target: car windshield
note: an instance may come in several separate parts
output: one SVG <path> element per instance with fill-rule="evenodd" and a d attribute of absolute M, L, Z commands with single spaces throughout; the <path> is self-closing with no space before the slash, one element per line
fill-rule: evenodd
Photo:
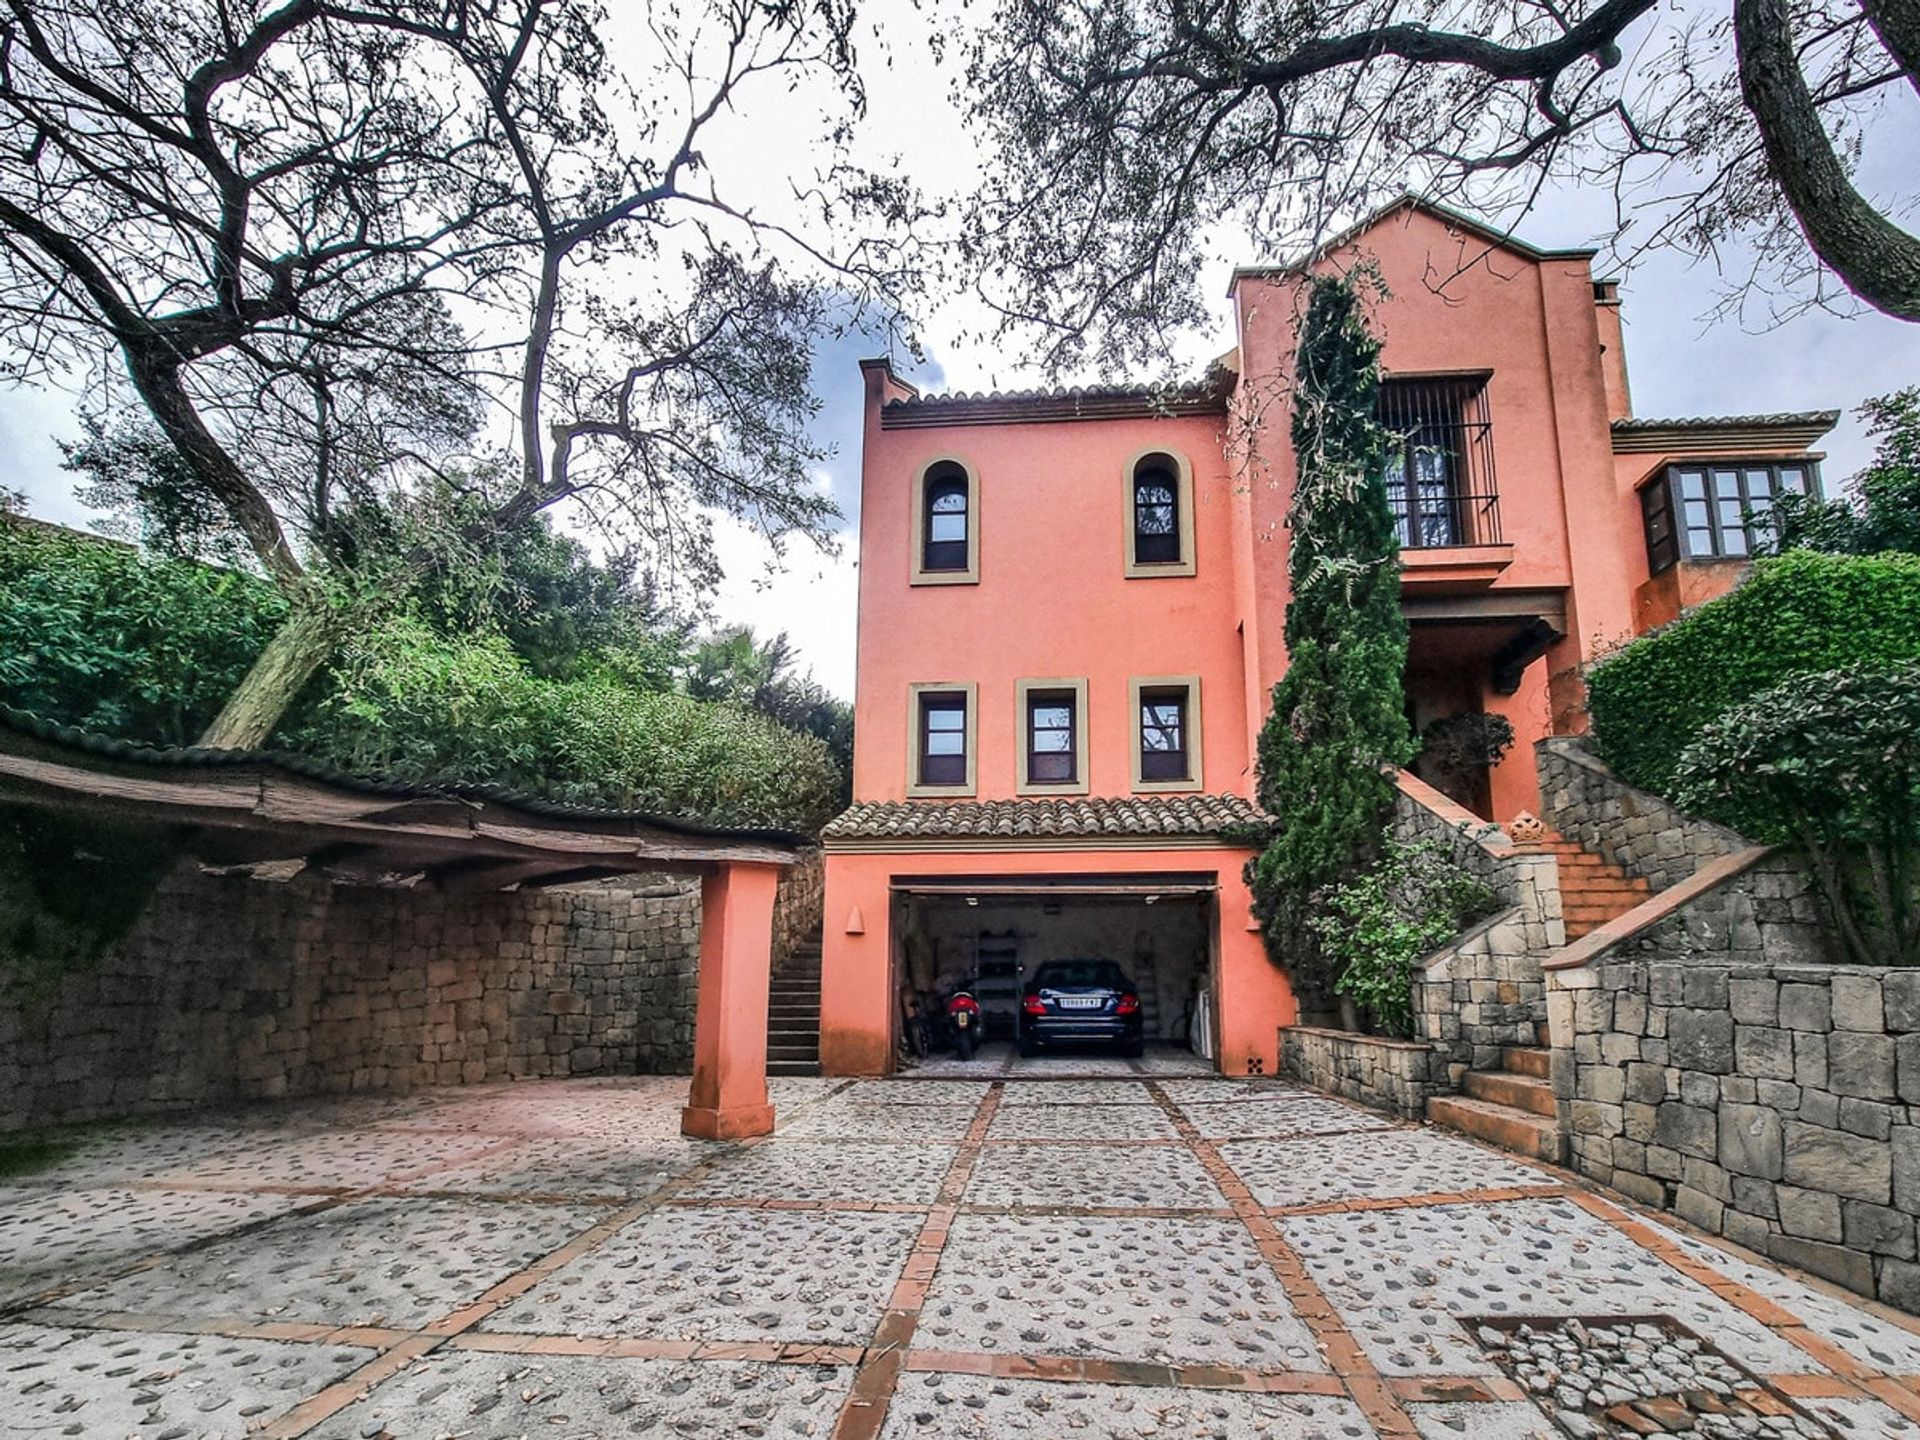
<path fill-rule="evenodd" d="M 1125 990 L 1128 983 L 1117 965 L 1110 961 L 1094 960 L 1053 961 L 1040 967 L 1030 984 L 1034 988 L 1061 987 L 1106 987 Z"/>

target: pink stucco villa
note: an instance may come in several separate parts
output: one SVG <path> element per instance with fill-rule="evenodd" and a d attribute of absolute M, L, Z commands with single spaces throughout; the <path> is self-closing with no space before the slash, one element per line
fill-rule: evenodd
<path fill-rule="evenodd" d="M 1241 269 L 1231 285 L 1238 342 L 1203 382 L 1171 393 L 1140 388 L 924 397 L 880 361 L 866 362 L 854 805 L 828 826 L 820 1056 L 827 1074 L 880 1074 L 892 1067 L 900 992 L 974 977 L 992 1025 L 1010 1027 L 1022 977 L 1050 958 L 1107 955 L 1137 980 L 1148 1037 L 1201 1041 L 1225 1073 L 1276 1072 L 1276 1030 L 1296 1017 L 1286 977 L 1265 955 L 1242 876 L 1254 786 L 1253 749 L 1271 685 L 1284 672 L 1291 405 L 1287 379 L 1304 270 L 1374 259 L 1390 293 L 1376 313 L 1384 344 L 1383 418 L 1410 441 L 1390 484 L 1401 522 L 1412 722 L 1483 712 L 1508 717 L 1519 741 L 1467 798 L 1496 821 L 1538 806 L 1531 742 L 1582 724 L 1580 668 L 1602 650 L 1727 587 L 1753 542 L 1747 519 L 1780 491 L 1818 486 L 1816 442 L 1834 414 L 1653 420 L 1632 413 L 1616 286 L 1592 276 L 1590 251 L 1543 251 L 1436 207 L 1408 199 L 1391 206 L 1297 267 Z"/>

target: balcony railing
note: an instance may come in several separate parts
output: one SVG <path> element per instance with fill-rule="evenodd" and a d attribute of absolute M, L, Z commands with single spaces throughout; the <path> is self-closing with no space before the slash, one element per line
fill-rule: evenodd
<path fill-rule="evenodd" d="M 1389 465 L 1386 485 L 1403 549 L 1498 545 L 1502 542 L 1491 430 L 1484 375 L 1384 381 L 1376 412 L 1381 423 L 1400 440 L 1400 449 Z"/>

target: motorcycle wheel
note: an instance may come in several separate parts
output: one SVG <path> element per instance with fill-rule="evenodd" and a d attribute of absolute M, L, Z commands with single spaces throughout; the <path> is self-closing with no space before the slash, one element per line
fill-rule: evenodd
<path fill-rule="evenodd" d="M 972 1032 L 969 1028 L 959 1030 L 956 1037 L 956 1049 L 959 1057 L 963 1062 L 972 1060 L 974 1052 L 974 1041 Z"/>

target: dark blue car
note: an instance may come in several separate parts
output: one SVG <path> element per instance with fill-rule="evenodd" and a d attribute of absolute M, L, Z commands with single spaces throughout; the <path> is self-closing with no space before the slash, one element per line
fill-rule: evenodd
<path fill-rule="evenodd" d="M 1025 984 L 1020 1018 L 1019 1053 L 1030 1056 L 1046 1046 L 1092 1043 L 1116 1044 L 1124 1055 L 1137 1056 L 1142 1053 L 1143 1039 L 1141 1009 L 1137 990 L 1114 961 L 1090 958 L 1053 961 L 1041 965 Z"/>

